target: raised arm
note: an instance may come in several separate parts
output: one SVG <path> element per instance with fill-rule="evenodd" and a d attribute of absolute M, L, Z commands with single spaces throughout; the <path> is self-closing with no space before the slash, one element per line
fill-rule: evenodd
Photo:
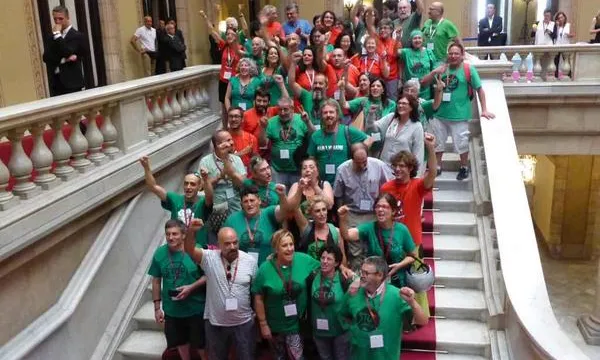
<path fill-rule="evenodd" d="M 249 28 L 243 12 L 244 6 L 244 4 L 238 4 L 239 16 L 239 20 L 240 26 L 247 40 L 251 38 Z"/>
<path fill-rule="evenodd" d="M 215 28 L 213 24 L 208 18 L 207 14 L 202 10 L 200 10 L 199 13 L 201 17 L 205 20 L 207 27 L 209 33 L 212 38 L 213 36 L 214 41 L 218 43 L 218 42 L 222 40 L 220 35 L 218 31 Z"/>
<path fill-rule="evenodd" d="M 281 184 L 276 184 L 275 190 L 279 199 L 279 204 L 276 208 L 275 212 L 275 216 L 278 222 L 282 222 L 286 220 L 290 214 L 293 214 L 294 209 L 290 205 L 287 200 L 286 189 L 285 185 Z"/>
<path fill-rule="evenodd" d="M 339 104 L 343 111 L 349 111 L 350 109 L 349 103 L 347 102 L 345 92 L 346 94 L 346 88 L 345 86 L 346 82 L 344 77 L 342 75 L 342 78 L 338 81 L 337 86 L 339 90 L 340 94 Z"/>
<path fill-rule="evenodd" d="M 191 222 L 187 230 L 184 244 L 184 248 L 187 254 L 198 264 L 200 264 L 202 260 L 203 252 L 202 248 L 196 247 L 196 243 L 195 240 L 196 236 L 196 232 L 200 230 L 204 225 L 203 219 L 198 219 L 194 218 Z"/>
<path fill-rule="evenodd" d="M 296 52 L 291 55 L 292 60 L 289 65 L 288 70 L 288 82 L 291 87 L 295 97 L 300 97 L 303 88 L 296 82 L 296 70 L 297 66 L 296 64 L 298 60 L 302 58 L 301 52 Z"/>
<path fill-rule="evenodd" d="M 214 194 L 214 190 L 212 182 L 209 177 L 208 171 L 204 168 L 200 168 L 200 175 L 202 179 L 203 183 L 203 187 L 205 196 L 205 205 L 210 208 L 213 204 Z"/>
<path fill-rule="evenodd" d="M 424 14 L 425 13 L 425 9 L 424 0 L 417 0 L 415 1 L 416 5 L 416 9 L 415 12 L 420 15 Z"/>
<path fill-rule="evenodd" d="M 274 80 L 280 90 L 282 95 L 281 97 L 284 98 L 288 98 L 290 97 L 286 87 L 285 84 L 284 78 L 283 76 L 279 74 L 275 74 L 273 77 Z"/>
<path fill-rule="evenodd" d="M 150 159 L 146 156 L 144 156 L 139 159 L 139 161 L 142 166 L 144 170 L 145 182 L 147 189 L 159 197 L 161 201 L 165 201 L 167 196 L 167 192 L 164 188 L 157 184 L 150 167 Z"/>
<path fill-rule="evenodd" d="M 233 162 L 230 157 L 226 157 L 223 161 L 224 165 L 223 169 L 223 173 L 229 177 L 232 181 L 234 186 L 238 187 L 236 188 L 240 188 L 243 186 L 243 182 L 245 178 L 244 176 L 236 171 L 234 165 L 233 167 Z"/>
<path fill-rule="evenodd" d="M 229 82 L 227 86 L 224 102 L 225 109 L 228 111 L 231 106 L 231 93 L 232 91 L 231 86 L 231 82 Z"/>
<path fill-rule="evenodd" d="M 350 228 L 348 225 L 348 208 L 345 204 L 338 209 L 339 222 L 340 228 L 340 234 L 344 240 L 349 241 L 359 241 L 359 233 L 357 228 Z"/>
<path fill-rule="evenodd" d="M 435 180 L 437 173 L 435 170 L 437 169 L 437 159 L 435 155 L 434 157 L 435 151 L 435 138 L 432 134 L 425 133 L 425 146 L 428 152 L 427 166 L 429 170 L 423 180 L 424 185 L 425 189 L 432 189 L 434 185 Z"/>

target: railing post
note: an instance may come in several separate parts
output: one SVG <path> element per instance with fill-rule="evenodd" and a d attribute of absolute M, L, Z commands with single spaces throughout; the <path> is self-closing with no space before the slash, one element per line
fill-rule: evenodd
<path fill-rule="evenodd" d="M 98 108 L 92 108 L 87 116 L 88 124 L 85 136 L 88 143 L 88 151 L 89 153 L 87 157 L 94 165 L 99 166 L 107 162 L 108 160 L 107 156 L 102 152 L 102 147 L 104 140 L 103 136 L 97 124 L 97 117 L 99 110 Z"/>
<path fill-rule="evenodd" d="M 145 116 L 145 112 L 147 107 L 146 99 L 144 95 L 139 95 L 132 98 L 127 98 L 120 100 L 113 113 L 112 121 L 117 131 L 117 136 L 116 147 L 124 153 L 130 152 L 142 146 L 148 142 L 148 124 Z"/>
<path fill-rule="evenodd" d="M 154 96 L 149 96 L 153 105 L 152 114 L 154 118 L 154 131 L 159 137 L 164 136 L 166 132 L 163 126 L 164 116 L 160 107 L 158 94 L 152 95 Z"/>
<path fill-rule="evenodd" d="M 195 121 L 199 119 L 199 104 L 197 104 L 196 99 L 194 95 L 194 88 L 193 84 L 187 87 L 186 92 L 187 102 L 189 103 L 190 111 L 190 121 Z"/>
<path fill-rule="evenodd" d="M 110 103 L 105 105 L 102 112 L 103 116 L 103 123 L 101 129 L 102 134 L 104 139 L 103 150 L 104 154 L 110 158 L 110 159 L 114 159 L 120 155 L 120 149 L 114 145 L 117 143 L 118 132 L 116 128 L 112 122 L 112 115 L 116 105 L 116 103 Z M 147 111 L 147 105 L 146 108 Z"/>
<path fill-rule="evenodd" d="M 86 158 L 89 144 L 86 138 L 81 132 L 80 125 L 82 115 L 76 112 L 69 121 L 71 128 L 71 134 L 69 140 L 69 144 L 72 151 L 72 160 L 71 164 L 75 169 L 81 173 L 83 173 L 89 170 L 92 164 L 90 160 Z"/>
<path fill-rule="evenodd" d="M 56 175 L 50 172 L 53 161 L 53 154 L 47 146 L 44 140 L 44 132 L 46 124 L 45 122 L 34 125 L 31 130 L 34 140 L 34 145 L 31 153 L 30 158 L 37 173 L 34 182 L 44 190 L 48 190 L 58 185 L 58 183 Z"/>
<path fill-rule="evenodd" d="M 165 131 L 169 133 L 175 131 L 175 126 L 171 123 L 173 119 L 173 110 L 169 103 L 168 95 L 168 91 L 163 91 L 161 95 L 161 104 L 163 116 L 164 116 L 163 127 Z"/>
<path fill-rule="evenodd" d="M 178 91 L 179 101 L 181 108 L 181 121 L 185 124 L 189 123 L 191 121 L 191 117 L 190 112 L 191 114 L 190 104 L 189 104 L 185 95 L 185 87 L 181 86 L 183 87 L 179 87 Z"/>
<path fill-rule="evenodd" d="M 555 62 L 556 53 L 552 52 L 548 52 L 548 61 L 545 76 L 546 74 L 546 82 L 552 82 L 556 81 L 556 72 L 557 68 Z"/>
<path fill-rule="evenodd" d="M 593 314 L 589 314 L 581 316 L 577 321 L 578 326 L 586 343 L 597 346 L 600 345 L 600 257 L 598 257 L 597 264 L 596 284 L 595 305 Z"/>
<path fill-rule="evenodd" d="M 168 91 L 168 98 L 171 98 L 170 103 L 173 113 L 173 119 L 172 123 L 174 127 L 178 129 L 183 127 L 184 125 L 182 121 L 181 120 L 181 115 L 182 109 L 178 101 L 177 94 L 177 88 L 175 88 Z"/>
<path fill-rule="evenodd" d="M 4 163 L 0 157 L 0 211 L 6 210 L 13 206 L 18 202 L 18 198 L 13 196 L 12 192 L 5 190 L 8 186 L 9 181 L 10 177 L 10 173 L 9 170 Z M 0 134 L 0 135 L 1 138 L 4 135 Z"/>
<path fill-rule="evenodd" d="M 60 117 L 54 120 L 52 126 L 54 133 L 54 137 L 51 148 L 56 166 L 54 172 L 55 175 L 63 181 L 67 181 L 76 176 L 77 174 L 74 170 L 74 168 L 69 165 L 70 159 L 72 152 L 70 145 L 66 140 L 63 133 L 63 125 L 69 118 Z"/>
<path fill-rule="evenodd" d="M 154 117 L 150 109 L 148 102 L 152 105 L 152 101 L 150 96 L 146 97 L 145 98 L 145 114 L 148 130 L 148 138 L 150 142 L 157 140 L 157 136 L 155 132 L 155 124 Z"/>
<path fill-rule="evenodd" d="M 9 130 L 8 137 L 11 143 L 12 151 L 8 167 L 11 175 L 15 178 L 16 182 L 12 190 L 14 194 L 18 196 L 22 199 L 29 199 L 36 195 L 40 190 L 31 180 L 31 174 L 33 170 L 33 164 L 31 160 L 26 154 L 22 145 L 22 139 L 24 135 L 24 129 L 17 129 Z"/>

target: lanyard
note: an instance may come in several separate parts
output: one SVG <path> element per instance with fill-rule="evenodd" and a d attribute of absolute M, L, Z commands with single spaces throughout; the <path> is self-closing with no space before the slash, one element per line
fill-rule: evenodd
<path fill-rule="evenodd" d="M 372 60 L 370 66 L 369 65 L 367 70 L 367 66 L 368 56 L 365 56 L 364 61 L 364 69 L 367 74 L 370 74 L 373 67 L 376 61 L 376 60 L 374 57 Z"/>
<path fill-rule="evenodd" d="M 263 201 L 261 198 L 261 205 L 262 207 L 266 207 L 270 205 L 270 199 L 271 191 L 270 186 L 269 188 L 270 183 L 268 183 L 265 188 L 265 198 Z"/>
<path fill-rule="evenodd" d="M 328 232 L 327 239 L 323 240 L 318 238 L 316 224 L 313 224 L 314 238 L 315 251 L 318 253 L 318 242 L 321 241 L 327 242 L 328 241 L 329 233 L 329 227 L 327 224 L 326 227 Z"/>
<path fill-rule="evenodd" d="M 434 29 L 433 26 L 434 26 L 433 21 L 429 27 L 429 32 L 428 30 L 429 36 L 429 38 L 432 40 L 436 33 L 438 28 L 445 19 L 443 17 L 436 25 Z"/>
<path fill-rule="evenodd" d="M 384 287 L 380 295 L 379 300 L 379 305 L 377 310 L 374 309 L 371 305 L 371 301 L 365 291 L 365 300 L 369 314 L 371 317 L 374 323 L 376 328 L 379 326 L 380 322 L 380 318 L 378 312 L 381 308 L 381 305 L 383 301 L 385 294 L 386 289 L 384 284 Z"/>
<path fill-rule="evenodd" d="M 184 208 L 183 206 L 184 214 L 184 222 L 187 228 L 189 227 L 193 218 L 193 205 L 195 204 L 192 204 L 192 208 L 189 209 L 191 210 L 189 215 L 188 217 L 187 207 L 187 203 L 184 198 Z"/>
<path fill-rule="evenodd" d="M 244 217 L 246 223 L 246 227 L 248 234 L 248 235 L 250 242 L 250 248 L 254 248 L 255 244 L 255 234 L 256 234 L 259 223 L 260 222 L 261 212 L 259 212 L 258 216 L 254 225 L 254 229 L 252 230 L 250 229 L 250 225 L 247 217 Z"/>
<path fill-rule="evenodd" d="M 181 265 L 175 270 L 174 268 L 172 256 L 170 250 L 168 250 L 168 254 L 170 265 L 170 269 L 174 272 L 174 276 L 173 283 L 176 287 L 177 278 L 178 279 L 182 269 L 181 270 Z"/>
<path fill-rule="evenodd" d="M 286 142 L 287 142 L 291 133 L 292 129 L 292 125 L 293 117 L 292 119 L 288 121 L 288 125 L 286 130 L 283 125 L 282 123 L 282 127 L 281 136 L 283 141 Z M 279 121 L 281 122 L 281 120 Z"/>
<path fill-rule="evenodd" d="M 364 174 L 357 175 L 356 172 L 352 171 L 353 172 L 353 176 L 356 180 L 359 185 L 359 188 L 361 192 L 363 200 L 364 199 L 371 199 L 371 197 L 369 194 L 369 179 L 368 168 L 364 170 Z M 362 181 L 365 176 L 366 174 L 366 181 Z"/>
<path fill-rule="evenodd" d="M 329 149 L 327 149 L 328 154 L 328 158 L 330 161 L 333 155 L 334 147 L 336 146 L 336 142 L 339 129 L 339 124 L 338 127 L 333 135 L 331 144 Z"/>
<path fill-rule="evenodd" d="M 312 89 L 314 81 L 315 75 L 315 71 L 313 68 L 312 73 L 312 79 L 311 76 L 309 74 L 308 68 L 305 72 L 306 75 L 308 79 L 310 84 L 310 88 Z"/>
<path fill-rule="evenodd" d="M 233 49 L 232 51 L 231 46 L 228 46 L 227 57 L 227 67 L 232 68 L 233 63 L 235 55 L 233 52 Z"/>
<path fill-rule="evenodd" d="M 284 286 L 284 288 L 287 294 L 289 299 L 291 300 L 292 296 L 292 267 L 291 264 L 289 268 L 290 272 L 290 275 L 288 281 L 286 281 L 281 269 L 281 266 L 277 265 L 273 260 L 273 265 L 276 269 L 279 276 Z"/>
<path fill-rule="evenodd" d="M 228 284 L 228 292 L 231 296 L 231 291 L 234 283 L 237 276 L 239 261 L 239 256 L 237 260 L 236 258 L 236 263 L 233 276 L 229 280 L 227 277 L 227 269 L 224 262 L 223 263 L 224 268 L 227 282 Z M 231 262 L 230 265 L 231 267 Z"/>
<path fill-rule="evenodd" d="M 324 287 L 324 278 L 325 278 L 331 281 L 330 289 L 333 290 L 333 278 L 335 275 L 335 271 L 333 275 L 331 278 L 326 278 L 323 273 L 321 273 L 319 291 L 319 299 L 318 299 L 320 307 L 324 310 L 325 309 L 327 304 L 326 305 Z"/>
<path fill-rule="evenodd" d="M 382 250 L 383 256 L 387 261 L 389 254 L 389 247 L 393 240 L 394 233 L 395 227 L 393 222 L 390 235 L 389 240 L 386 244 L 384 237 L 383 239 L 382 229 L 378 226 L 378 231 L 377 235 L 380 246 Z"/>

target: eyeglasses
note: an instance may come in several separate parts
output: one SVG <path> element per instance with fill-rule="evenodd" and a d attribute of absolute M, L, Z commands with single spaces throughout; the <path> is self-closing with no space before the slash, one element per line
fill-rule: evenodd
<path fill-rule="evenodd" d="M 386 204 L 377 204 L 375 207 L 375 209 L 391 209 L 391 206 L 390 206 Z"/>
<path fill-rule="evenodd" d="M 373 271 L 373 272 L 366 271 L 362 269 L 360 269 L 359 272 L 361 275 L 366 275 L 366 276 L 370 275 L 374 275 L 378 273 L 377 271 Z"/>
<path fill-rule="evenodd" d="M 231 270 L 231 265 L 227 265 L 226 270 L 226 277 L 227 281 L 231 281 L 232 277 Z"/>

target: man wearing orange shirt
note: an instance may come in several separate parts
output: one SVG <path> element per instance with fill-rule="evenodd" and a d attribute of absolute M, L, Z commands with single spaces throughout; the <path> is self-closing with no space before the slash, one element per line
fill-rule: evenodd
<path fill-rule="evenodd" d="M 330 56 L 331 58 L 331 64 L 327 64 L 326 73 L 328 80 L 328 84 L 327 96 L 335 98 L 336 100 L 340 100 L 340 93 L 337 88 L 338 83 L 345 74 L 346 78 L 345 93 L 347 99 L 353 99 L 358 93 L 358 82 L 360 74 L 358 69 L 347 61 L 346 56 L 343 50 L 338 48 L 333 50 Z"/>
<path fill-rule="evenodd" d="M 267 119 L 278 115 L 278 107 L 276 106 L 269 107 L 270 99 L 270 93 L 263 88 L 258 88 L 255 93 L 254 105 L 252 109 L 245 111 L 243 117 L 243 122 L 242 126 L 243 130 L 254 135 L 258 139 L 261 131 L 260 126 L 261 121 L 266 126 Z"/>
<path fill-rule="evenodd" d="M 258 142 L 256 137 L 252 134 L 243 130 L 241 125 L 242 123 L 243 109 L 239 107 L 231 107 L 228 112 L 228 130 L 233 140 L 235 155 L 239 156 L 246 167 L 248 167 L 250 160 L 254 155 L 258 155 Z"/>
<path fill-rule="evenodd" d="M 425 133 L 425 145 L 429 153 L 427 165 L 429 169 L 424 178 L 416 178 L 418 167 L 418 161 L 414 155 L 407 151 L 402 151 L 391 158 L 391 165 L 395 175 L 395 179 L 387 182 L 380 188 L 380 193 L 389 193 L 397 199 L 399 209 L 396 220 L 406 225 L 410 232 L 416 246 L 420 247 L 422 240 L 422 224 L 421 220 L 423 200 L 425 196 L 433 187 L 436 176 L 437 161 L 433 155 L 435 151 L 435 138 L 432 134 Z"/>

